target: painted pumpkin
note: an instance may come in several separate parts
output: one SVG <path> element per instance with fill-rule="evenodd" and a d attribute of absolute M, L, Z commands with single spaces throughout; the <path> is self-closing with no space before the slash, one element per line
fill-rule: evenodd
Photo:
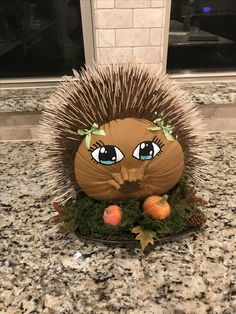
<path fill-rule="evenodd" d="M 114 120 L 101 126 L 100 129 L 105 131 L 105 136 L 92 134 L 89 149 L 86 146 L 86 141 L 85 137 L 79 146 L 75 158 L 74 169 L 77 182 L 80 187 L 86 194 L 92 198 L 100 200 L 113 199 L 142 199 L 154 194 L 163 194 L 170 190 L 179 180 L 183 174 L 184 166 L 184 156 L 182 148 L 176 139 L 169 141 L 162 130 L 152 131 L 147 128 L 156 126 L 154 123 L 144 119 L 128 118 Z"/>
<path fill-rule="evenodd" d="M 164 198 L 160 196 L 155 195 L 148 197 L 144 202 L 143 207 L 145 214 L 146 214 L 155 220 L 163 220 L 167 218 L 170 214 L 171 210 L 169 203 L 167 202 L 165 198 Z"/>

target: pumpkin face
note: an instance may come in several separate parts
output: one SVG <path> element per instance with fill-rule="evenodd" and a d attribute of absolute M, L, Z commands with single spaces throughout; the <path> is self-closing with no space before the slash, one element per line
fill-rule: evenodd
<path fill-rule="evenodd" d="M 154 131 L 147 130 L 151 127 L 155 127 L 154 123 L 147 120 L 131 118 L 114 120 L 101 126 L 100 129 L 105 131 L 106 136 L 96 135 L 92 134 L 89 151 L 86 146 L 85 137 L 79 147 L 76 154 L 74 167 L 76 179 L 79 186 L 87 195 L 95 199 L 101 200 L 112 199 L 142 199 L 154 194 L 162 194 L 168 191 L 178 182 L 182 175 L 184 168 L 184 155 L 181 146 L 177 140 L 169 141 L 162 130 Z"/>

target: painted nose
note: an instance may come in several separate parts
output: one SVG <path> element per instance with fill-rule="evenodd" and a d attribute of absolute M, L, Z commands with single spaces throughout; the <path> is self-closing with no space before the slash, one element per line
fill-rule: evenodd
<path fill-rule="evenodd" d="M 140 185 L 140 181 L 123 181 L 125 182 L 121 185 L 120 186 L 119 191 L 122 193 L 129 193 L 138 191 L 141 187 Z"/>
<path fill-rule="evenodd" d="M 121 169 L 119 173 L 112 173 L 112 178 L 114 179 L 109 182 L 116 190 L 118 190 L 123 193 L 127 193 L 134 192 L 140 189 L 141 187 L 141 183 L 144 173 L 144 168 L 135 168 L 129 169 L 121 165 Z"/>

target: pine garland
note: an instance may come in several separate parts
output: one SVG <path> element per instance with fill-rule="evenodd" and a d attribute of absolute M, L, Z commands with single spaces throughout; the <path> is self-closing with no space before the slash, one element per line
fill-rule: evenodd
<path fill-rule="evenodd" d="M 53 217 L 53 221 L 59 224 L 59 232 L 74 232 L 76 229 L 81 236 L 89 237 L 98 239 L 113 240 L 130 240 L 135 238 L 131 231 L 134 227 L 139 226 L 146 230 L 154 231 L 159 238 L 175 235 L 194 226 L 199 227 L 205 223 L 206 217 L 199 208 L 206 203 L 201 199 L 196 197 L 196 192 L 189 184 L 184 176 L 181 181 L 166 195 L 172 209 L 171 215 L 166 219 L 162 221 L 158 220 L 154 220 L 144 214 L 142 206 L 143 202 L 136 200 L 120 201 L 122 200 L 103 201 L 99 201 L 89 198 L 85 193 L 79 193 L 77 200 L 69 202 L 65 205 L 54 204 L 54 208 L 58 211 L 58 215 Z M 121 224 L 115 227 L 104 223 L 103 219 L 103 215 L 105 208 L 114 203 L 123 209 L 124 215 Z"/>

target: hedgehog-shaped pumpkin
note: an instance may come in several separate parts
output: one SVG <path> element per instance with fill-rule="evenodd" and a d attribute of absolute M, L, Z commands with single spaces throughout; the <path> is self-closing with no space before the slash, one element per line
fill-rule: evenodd
<path fill-rule="evenodd" d="M 185 174 L 193 177 L 199 174 L 200 169 L 201 150 L 198 144 L 201 139 L 197 134 L 202 124 L 200 115 L 195 107 L 189 101 L 183 92 L 176 87 L 168 77 L 158 75 L 147 66 L 131 64 L 121 65 L 95 66 L 84 69 L 79 73 L 74 71 L 74 78 L 67 78 L 61 83 L 44 112 L 41 124 L 44 142 L 43 155 L 45 168 L 50 184 L 57 196 L 61 201 L 75 196 L 77 191 L 81 190 L 86 193 L 89 197 L 100 200 L 113 199 L 144 199 L 150 195 L 167 193 L 180 179 Z"/>

